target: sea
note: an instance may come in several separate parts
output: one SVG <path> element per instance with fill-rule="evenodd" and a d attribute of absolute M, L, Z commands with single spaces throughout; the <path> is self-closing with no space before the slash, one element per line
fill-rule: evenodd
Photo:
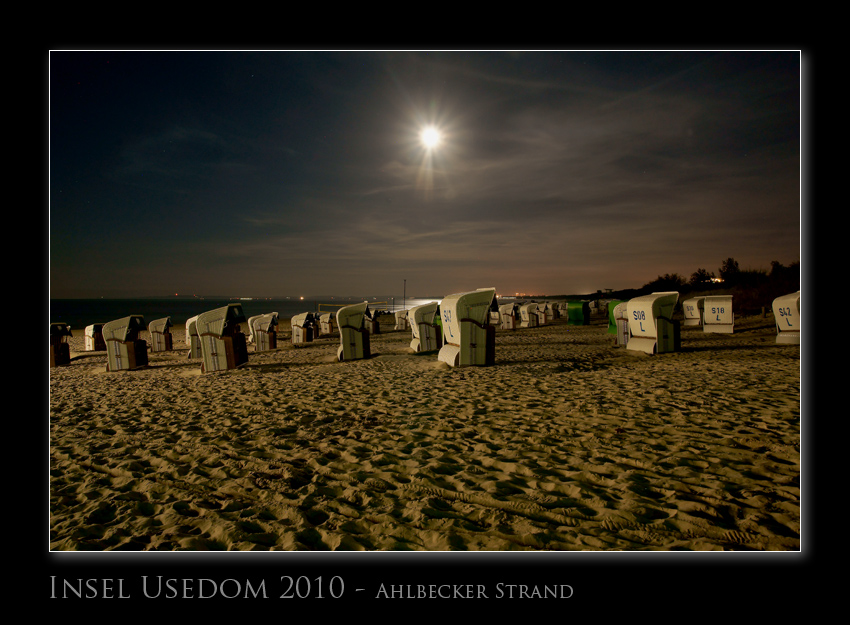
<path fill-rule="evenodd" d="M 222 307 L 230 303 L 240 304 L 246 317 L 275 312 L 282 318 L 290 318 L 295 315 L 307 312 L 322 313 L 335 312 L 343 306 L 368 301 L 370 311 L 385 311 L 392 312 L 435 301 L 439 302 L 442 298 L 422 298 L 375 296 L 371 297 L 325 297 L 312 299 L 296 297 L 272 299 L 260 298 L 211 298 L 197 297 L 189 298 L 109 299 L 105 298 L 89 299 L 50 299 L 49 323 L 66 323 L 73 329 L 83 330 L 88 325 L 107 322 L 133 315 L 142 315 L 146 322 L 169 317 L 173 325 L 182 325 L 190 318 L 204 312 Z"/>

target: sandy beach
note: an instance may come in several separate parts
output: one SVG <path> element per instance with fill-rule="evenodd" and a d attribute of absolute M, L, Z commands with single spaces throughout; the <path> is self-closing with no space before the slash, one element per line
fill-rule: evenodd
<path fill-rule="evenodd" d="M 85 352 L 82 328 L 73 329 L 70 365 L 50 369 L 50 550 L 274 550 L 459 551 L 558 550 L 562 551 L 799 550 L 801 510 L 800 346 L 777 344 L 773 316 L 736 317 L 734 334 L 707 334 L 700 328 L 682 327 L 682 351 L 651 356 L 615 346 L 604 317 L 582 327 L 557 320 L 544 327 L 496 331 L 496 365 L 453 369 L 437 360 L 437 353 L 413 354 L 410 331 L 394 331 L 389 316 L 371 339 L 371 359 L 337 363 L 337 332 L 297 348 L 289 342 L 289 322 L 282 319 L 276 351 L 255 353 L 249 345 L 249 363 L 232 371 L 202 374 L 200 359 L 189 360 L 184 326 L 173 327 L 174 351 L 149 354 L 149 367 L 135 371 L 106 372 L 106 352 Z"/>

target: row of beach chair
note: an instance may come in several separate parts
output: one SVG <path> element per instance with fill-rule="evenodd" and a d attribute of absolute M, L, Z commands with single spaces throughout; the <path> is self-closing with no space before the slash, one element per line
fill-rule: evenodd
<path fill-rule="evenodd" d="M 412 331 L 410 347 L 416 352 L 438 351 L 438 360 L 454 367 L 475 365 L 486 366 L 495 363 L 495 328 L 510 329 L 523 328 L 545 325 L 549 314 L 558 315 L 548 304 L 529 303 L 497 305 L 494 287 L 446 296 L 440 303 L 432 302 L 395 313 L 396 329 Z M 187 319 L 186 340 L 189 345 L 188 357 L 202 359 L 202 372 L 233 370 L 248 361 L 247 342 L 253 343 L 256 351 L 268 351 L 277 347 L 278 312 L 246 318 L 240 304 L 232 303 Z M 672 315 L 680 293 L 674 291 L 655 293 L 609 304 L 609 332 L 616 335 L 616 345 L 654 355 L 680 349 L 680 327 Z M 147 342 L 140 338 L 140 332 L 146 329 L 150 332 L 152 353 L 173 350 L 170 316 L 146 324 L 142 315 L 131 315 L 105 324 L 93 324 L 85 328 L 86 350 L 106 350 L 108 371 L 137 369 L 148 365 Z M 297 346 L 310 342 L 314 337 L 339 331 L 340 341 L 336 355 L 339 362 L 370 358 L 370 335 L 379 332 L 377 316 L 369 311 L 368 301 L 342 307 L 334 314 L 302 313 L 291 318 L 292 343 Z M 731 295 L 690 298 L 683 302 L 684 326 L 702 325 L 705 332 L 734 333 L 734 319 Z M 798 291 L 775 299 L 772 306 L 776 324 L 778 344 L 800 344 L 800 295 Z M 50 323 L 50 367 L 70 363 L 69 338 L 72 330 L 66 323 Z M 590 313 L 582 302 L 569 302 L 566 316 L 576 323 L 585 323 Z M 242 323 L 248 324 L 248 337 L 241 330 Z"/>

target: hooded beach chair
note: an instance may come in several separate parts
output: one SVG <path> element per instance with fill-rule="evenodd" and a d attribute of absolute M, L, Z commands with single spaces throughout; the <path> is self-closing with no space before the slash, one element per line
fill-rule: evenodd
<path fill-rule="evenodd" d="M 520 320 L 520 328 L 538 327 L 539 319 L 537 312 L 537 303 L 530 303 L 519 304 Z"/>
<path fill-rule="evenodd" d="M 495 296 L 495 289 L 490 288 L 446 296 L 440 304 L 444 342 L 437 359 L 453 367 L 473 365 L 485 366 L 495 364 L 495 328 L 489 324 L 489 312 L 492 300 Z"/>
<path fill-rule="evenodd" d="M 707 296 L 704 298 L 703 321 L 703 329 L 705 333 L 734 333 L 734 317 L 732 303 L 732 295 L 719 295 L 717 296 Z"/>
<path fill-rule="evenodd" d="M 152 321 L 148 324 L 148 328 L 151 338 L 151 353 L 157 352 L 170 351 L 173 349 L 173 336 L 169 330 L 173 325 L 169 316 L 164 318 Z"/>
<path fill-rule="evenodd" d="M 614 332 L 616 335 L 616 345 L 624 347 L 628 345 L 630 336 L 628 314 L 628 301 L 623 301 L 610 308 L 610 319 L 612 319 L 614 324 Z"/>
<path fill-rule="evenodd" d="M 394 313 L 395 319 L 395 324 L 394 329 L 398 331 L 402 331 L 407 330 L 410 326 L 408 316 L 408 310 L 399 310 Z"/>
<path fill-rule="evenodd" d="M 548 309 L 545 303 L 537 303 L 537 313 L 538 321 L 537 326 L 543 326 L 547 325 L 551 318 L 549 314 Z"/>
<path fill-rule="evenodd" d="M 319 321 L 320 333 L 323 335 L 332 334 L 335 330 L 334 317 L 334 313 L 324 313 L 319 317 Z"/>
<path fill-rule="evenodd" d="M 697 326 L 702 325 L 705 297 L 693 297 L 683 302 L 684 326 Z"/>
<path fill-rule="evenodd" d="M 106 347 L 102 332 L 103 324 L 92 324 L 87 326 L 84 331 L 85 343 L 85 351 L 105 351 Z"/>
<path fill-rule="evenodd" d="M 147 342 L 139 338 L 139 333 L 147 328 L 142 315 L 132 315 L 117 320 L 111 321 L 103 325 L 102 332 L 106 347 L 107 355 L 107 371 L 134 370 L 148 365 Z"/>
<path fill-rule="evenodd" d="M 314 314 L 311 312 L 305 312 L 292 317 L 290 322 L 291 326 L 291 341 L 293 345 L 301 345 L 314 341 L 315 327 Z"/>
<path fill-rule="evenodd" d="M 254 316 L 248 320 L 248 324 L 255 352 L 259 352 L 272 350 L 276 348 L 276 332 L 278 325 L 278 312 L 273 312 L 265 314 Z"/>
<path fill-rule="evenodd" d="M 72 336 L 71 327 L 65 323 L 50 323 L 49 330 L 49 347 L 50 367 L 62 366 L 70 363 L 70 346 L 67 338 Z"/>
<path fill-rule="evenodd" d="M 607 333 L 617 335 L 617 323 L 614 314 L 616 308 L 619 304 L 624 303 L 620 300 L 612 300 L 607 303 L 607 313 L 609 321 L 607 329 Z M 625 313 L 623 313 L 623 317 L 625 318 Z"/>
<path fill-rule="evenodd" d="M 434 351 L 440 348 L 442 344 L 441 327 L 434 322 L 438 307 L 438 302 L 432 302 L 413 307 L 407 311 L 413 338 L 409 346 L 416 352 L 425 352 Z"/>
<path fill-rule="evenodd" d="M 202 358 L 202 353 L 201 348 L 200 337 L 197 330 L 197 321 L 198 317 L 197 315 L 186 320 L 186 341 L 190 348 L 187 356 L 191 359 Z"/>
<path fill-rule="evenodd" d="M 517 313 L 516 306 L 513 302 L 508 304 L 504 304 L 499 307 L 500 321 L 500 325 L 501 329 L 514 330 L 516 329 L 516 321 Z"/>
<path fill-rule="evenodd" d="M 196 326 L 201 345 L 202 359 L 202 372 L 212 372 L 233 369 L 248 362 L 247 341 L 245 334 L 241 330 L 239 323 L 247 323 L 241 304 L 232 303 L 223 307 L 202 313 L 197 317 Z"/>
<path fill-rule="evenodd" d="M 772 305 L 772 310 L 774 315 L 777 331 L 776 344 L 800 344 L 801 325 L 800 310 L 800 291 L 797 292 L 781 296 L 773 300 Z"/>
<path fill-rule="evenodd" d="M 364 326 L 364 321 L 368 311 L 368 301 L 340 308 L 336 315 L 336 320 L 340 335 L 340 345 L 337 352 L 338 361 L 348 361 L 369 358 L 371 354 L 370 349 L 370 334 Z"/>
<path fill-rule="evenodd" d="M 567 304 L 567 309 L 568 325 L 589 325 L 591 313 L 590 302 L 586 301 L 569 301 Z"/>
<path fill-rule="evenodd" d="M 673 311 L 679 296 L 678 292 L 659 292 L 630 299 L 627 305 L 627 311 L 630 336 L 626 349 L 640 351 L 650 354 L 656 354 L 676 351 L 679 342 L 678 331 L 678 323 L 672 319 Z"/>

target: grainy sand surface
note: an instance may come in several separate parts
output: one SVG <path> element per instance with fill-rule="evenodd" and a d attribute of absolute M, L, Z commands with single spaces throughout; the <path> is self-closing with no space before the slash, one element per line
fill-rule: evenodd
<path fill-rule="evenodd" d="M 412 550 L 417 551 L 504 550 L 799 550 L 801 513 L 800 346 L 777 344 L 771 315 L 736 319 L 734 335 L 706 334 L 699 328 L 682 328 L 682 351 L 651 356 L 614 346 L 604 318 L 584 327 L 557 320 L 547 327 L 496 331 L 496 366 L 453 369 L 437 361 L 436 353 L 415 354 L 409 349 L 410 331 L 393 331 L 390 319 L 371 340 L 372 359 L 337 363 L 338 333 L 297 348 L 289 343 L 289 322 L 283 321 L 277 351 L 250 354 L 248 365 L 232 371 L 201 374 L 199 360 L 188 360 L 184 327 L 174 327 L 174 352 L 149 354 L 148 369 L 106 373 L 106 352 L 84 352 L 82 330 L 73 332 L 71 365 L 50 369 L 50 549 L 55 550 Z"/>

